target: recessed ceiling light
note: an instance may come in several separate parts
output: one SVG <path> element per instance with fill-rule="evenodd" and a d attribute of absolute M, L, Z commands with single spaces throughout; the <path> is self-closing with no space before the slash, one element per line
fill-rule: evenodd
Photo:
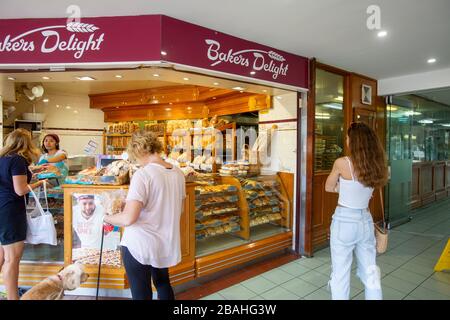
<path fill-rule="evenodd" d="M 116 78 L 120 79 L 124 77 L 121 75 L 115 75 L 115 79 Z"/>
<path fill-rule="evenodd" d="M 17 80 L 13 77 L 9 77 L 6 79 L 13 81 Z"/>
<path fill-rule="evenodd" d="M 57 103 L 56 108 L 60 108 L 60 104 L 59 106 Z"/>
<path fill-rule="evenodd" d="M 188 77 L 184 77 L 183 80 L 187 81 L 190 80 Z"/>
<path fill-rule="evenodd" d="M 50 101 L 48 100 L 50 99 L 47 98 L 43 99 L 44 104 L 45 103 L 48 103 Z"/>
<path fill-rule="evenodd" d="M 432 64 L 436 62 L 437 60 L 435 58 L 431 58 L 427 60 L 427 63 Z"/>
<path fill-rule="evenodd" d="M 152 75 L 155 77 L 159 77 L 160 75 L 156 73 Z"/>
<path fill-rule="evenodd" d="M 421 113 L 419 112 L 412 111 L 409 111 L 405 112 L 405 115 L 408 116 L 421 115 Z"/>
<path fill-rule="evenodd" d="M 383 30 L 384 31 L 379 31 L 377 35 L 378 37 L 383 38 L 381 37 L 386 37 L 387 35 L 387 31 Z"/>
<path fill-rule="evenodd" d="M 163 51 L 161 51 L 161 55 L 166 56 L 167 54 L 167 52 Z"/>
<path fill-rule="evenodd" d="M 192 107 L 187 107 L 187 110 L 192 110 Z"/>
<path fill-rule="evenodd" d="M 95 78 L 88 76 L 79 76 L 81 77 L 77 77 L 75 78 L 81 81 L 91 81 L 96 80 Z"/>
<path fill-rule="evenodd" d="M 169 105 L 172 105 L 174 103 L 170 102 L 169 101 Z"/>
<path fill-rule="evenodd" d="M 268 91 L 265 89 L 263 89 L 262 92 L 266 93 Z"/>
<path fill-rule="evenodd" d="M 171 108 L 165 108 L 166 111 L 171 111 Z"/>
<path fill-rule="evenodd" d="M 45 80 L 50 80 L 50 77 L 46 76 L 43 76 L 42 79 Z"/>
<path fill-rule="evenodd" d="M 231 88 L 234 90 L 240 90 L 240 91 L 245 89 L 245 88 L 238 86 L 236 87 Z"/>
<path fill-rule="evenodd" d="M 218 98 L 214 97 L 212 99 L 214 100 Z M 242 90 L 241 93 L 243 92 Z"/>
<path fill-rule="evenodd" d="M 282 96 L 278 96 L 276 97 L 278 100 L 282 100 L 284 98 Z"/>
<path fill-rule="evenodd" d="M 448 124 L 441 124 L 441 126 L 448 127 L 450 127 L 450 123 L 446 123 Z"/>
<path fill-rule="evenodd" d="M 214 82 L 214 83 L 212 84 L 216 86 L 220 84 L 218 82 Z"/>
<path fill-rule="evenodd" d="M 241 90 L 238 92 L 242 93 L 245 91 Z"/>
<path fill-rule="evenodd" d="M 424 120 L 419 120 L 418 123 L 425 124 L 430 124 L 434 123 L 434 121 L 430 119 L 422 119 Z"/>
<path fill-rule="evenodd" d="M 66 105 L 66 109 L 71 109 L 71 106 L 68 105 L 67 107 Z"/>
<path fill-rule="evenodd" d="M 251 71 L 250 73 L 251 75 L 255 75 L 257 73 L 255 71 Z"/>
<path fill-rule="evenodd" d="M 78 114 L 78 111 L 76 110 L 72 111 L 75 113 L 73 114 Z"/>

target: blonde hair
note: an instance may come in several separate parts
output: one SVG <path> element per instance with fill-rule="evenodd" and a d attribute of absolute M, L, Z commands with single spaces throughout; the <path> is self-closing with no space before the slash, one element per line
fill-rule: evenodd
<path fill-rule="evenodd" d="M 163 148 L 162 144 L 155 133 L 142 130 L 137 130 L 139 131 L 134 132 L 132 136 L 129 145 L 128 143 L 127 151 L 131 158 L 135 158 L 157 153 L 158 154 L 162 152 Z"/>
<path fill-rule="evenodd" d="M 0 151 L 0 157 L 3 157 L 15 154 L 19 155 L 25 158 L 30 165 L 35 160 L 36 160 L 40 152 L 34 145 L 31 138 L 31 133 L 23 128 L 20 128 L 13 131 L 6 137 L 5 141 L 4 146 Z"/>

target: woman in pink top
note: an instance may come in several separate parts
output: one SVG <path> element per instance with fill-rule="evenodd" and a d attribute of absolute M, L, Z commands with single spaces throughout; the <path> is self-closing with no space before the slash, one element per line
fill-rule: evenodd
<path fill-rule="evenodd" d="M 181 260 L 180 235 L 180 219 L 185 203 L 185 179 L 181 170 L 164 161 L 159 155 L 163 147 L 155 134 L 141 130 L 133 134 L 128 149 L 128 154 L 142 166 L 133 176 L 128 192 L 126 204 L 123 213 L 104 217 L 104 223 L 125 227 L 121 242 L 122 250 L 122 257 L 128 278 L 133 299 L 138 300 L 152 300 L 151 279 L 155 286 L 160 300 L 174 300 L 174 295 L 169 278 L 168 268 L 177 265 Z"/>

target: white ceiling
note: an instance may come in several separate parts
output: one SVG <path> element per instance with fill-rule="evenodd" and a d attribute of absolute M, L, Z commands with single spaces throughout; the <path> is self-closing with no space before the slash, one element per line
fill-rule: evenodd
<path fill-rule="evenodd" d="M 86 0 L 42 0 L 38 1 L 16 0 L 1 0 L 0 5 L 0 18 L 64 17 L 67 6 L 74 4 L 80 5 L 82 16 L 102 16 L 156 14 L 164 14 L 253 41 L 307 57 L 315 57 L 322 62 L 379 79 L 440 69 L 450 66 L 450 0 L 444 0 L 292 0 L 141 0 L 127 1 L 119 0 L 98 1 Z M 379 5 L 381 9 L 381 26 L 389 32 L 388 37 L 381 39 L 377 37 L 375 32 L 366 28 L 367 7 L 373 4 Z M 425 61 L 430 57 L 436 57 L 438 62 L 429 66 Z"/>

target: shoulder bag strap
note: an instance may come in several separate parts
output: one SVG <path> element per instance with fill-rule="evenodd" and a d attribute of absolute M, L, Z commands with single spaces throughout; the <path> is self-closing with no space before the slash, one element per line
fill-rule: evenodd
<path fill-rule="evenodd" d="M 380 202 L 382 214 L 383 224 L 383 228 L 386 228 L 385 214 L 384 209 L 384 204 L 382 191 L 382 187 L 380 187 L 379 190 Z"/>

